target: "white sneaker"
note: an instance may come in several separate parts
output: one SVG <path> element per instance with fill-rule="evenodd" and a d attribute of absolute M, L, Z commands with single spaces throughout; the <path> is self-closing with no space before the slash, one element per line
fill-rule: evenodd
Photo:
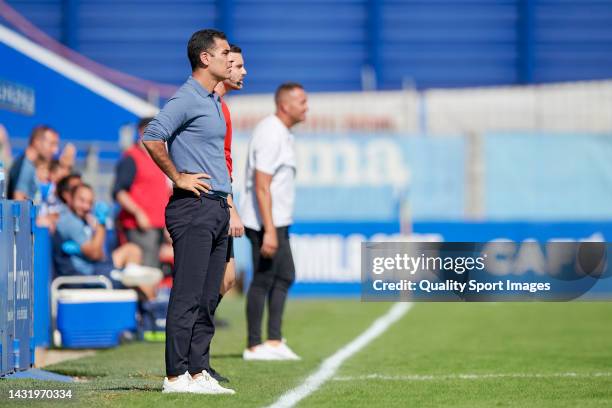
<path fill-rule="evenodd" d="M 123 270 L 119 271 L 115 270 L 111 272 L 111 277 L 116 280 L 120 281 L 125 287 L 144 286 L 153 286 L 159 283 L 163 277 L 163 273 L 159 269 L 132 263 L 128 263 Z"/>
<path fill-rule="evenodd" d="M 302 359 L 296 353 L 292 351 L 286 343 L 285 339 L 278 345 L 272 345 L 266 342 L 265 346 L 273 353 L 277 355 L 279 360 L 293 360 L 297 361 Z"/>
<path fill-rule="evenodd" d="M 221 386 L 205 369 L 200 376 L 190 381 L 189 388 L 189 392 L 193 393 L 202 394 L 228 394 L 230 395 L 235 394 L 234 390 Z"/>
<path fill-rule="evenodd" d="M 254 347 L 252 351 L 247 348 L 243 352 L 243 359 L 247 361 L 263 361 L 280 360 L 279 355 L 273 352 L 266 344 L 261 344 Z"/>
<path fill-rule="evenodd" d="M 173 381 L 169 381 L 167 377 L 164 380 L 163 384 L 162 393 L 185 393 L 190 392 L 189 387 L 192 380 L 190 374 L 186 372 Z"/>

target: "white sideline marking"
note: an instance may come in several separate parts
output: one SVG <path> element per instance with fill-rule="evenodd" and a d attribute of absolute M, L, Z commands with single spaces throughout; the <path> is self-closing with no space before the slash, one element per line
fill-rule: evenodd
<path fill-rule="evenodd" d="M 612 372 L 581 373 L 565 372 L 567 373 L 515 373 L 483 374 L 462 374 L 440 375 L 407 375 L 393 376 L 378 374 L 373 374 L 357 376 L 339 376 L 332 379 L 334 381 L 347 381 L 370 380 L 393 381 L 427 381 L 454 380 L 458 379 L 463 380 L 496 379 L 503 378 L 581 378 L 612 377 Z"/>
<path fill-rule="evenodd" d="M 326 381 L 333 377 L 336 372 L 343 362 L 365 347 L 372 341 L 381 335 L 392 325 L 407 313 L 412 308 L 412 303 L 396 303 L 389 311 L 379 318 L 364 332 L 348 344 L 323 361 L 318 370 L 306 378 L 301 385 L 285 393 L 274 403 L 267 408 L 287 408 L 295 406 L 297 403 L 320 388 Z"/>

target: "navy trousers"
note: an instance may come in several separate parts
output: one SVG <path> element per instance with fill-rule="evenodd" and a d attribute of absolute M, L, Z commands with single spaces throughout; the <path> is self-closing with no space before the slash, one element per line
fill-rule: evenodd
<path fill-rule="evenodd" d="M 210 346 L 215 330 L 213 316 L 217 303 L 226 261 L 229 221 L 229 207 L 226 200 L 215 195 L 203 194 L 199 198 L 189 191 L 175 189 L 166 208 L 166 225 L 173 241 L 174 254 L 173 285 L 170 297 L 166 322 L 166 347 L 165 352 L 166 370 L 167 376 L 177 376 L 186 373 L 195 374 L 209 369 Z"/>

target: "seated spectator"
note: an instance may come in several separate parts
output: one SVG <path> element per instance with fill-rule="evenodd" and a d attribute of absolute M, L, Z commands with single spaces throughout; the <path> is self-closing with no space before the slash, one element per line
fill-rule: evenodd
<path fill-rule="evenodd" d="M 142 135 L 151 118 L 140 120 L 138 127 L 139 139 L 131 148 L 127 149 L 116 168 L 113 196 L 119 204 L 121 208 L 118 221 L 118 228 L 127 241 L 139 246 L 143 254 L 143 264 L 156 268 L 160 266 L 160 249 L 164 241 L 165 213 L 165 208 L 171 192 L 167 177 L 154 162 L 141 142 Z"/>
<path fill-rule="evenodd" d="M 61 208 L 66 209 L 70 204 L 73 189 L 82 183 L 81 175 L 77 173 L 73 173 L 66 176 L 60 179 L 57 183 L 56 189 L 55 193 L 60 203 Z"/>
<path fill-rule="evenodd" d="M 74 166 L 76 154 L 76 147 L 69 143 L 65 146 L 59 158 L 55 171 L 51 172 L 50 167 L 54 157 L 59 150 L 59 134 L 51 127 L 44 125 L 39 125 L 34 128 L 30 136 L 29 144 L 24 153 L 13 162 L 8 174 L 7 198 L 18 200 L 31 200 L 36 204 L 41 204 L 44 191 L 40 191 L 40 185 L 44 186 L 53 181 L 53 173 L 58 179 L 70 173 Z"/>
<path fill-rule="evenodd" d="M 97 205 L 93 209 L 94 197 L 93 189 L 88 185 L 81 183 L 71 190 L 67 206 L 60 214 L 54 239 L 54 259 L 56 270 L 59 275 L 102 275 L 110 278 L 117 287 L 125 286 L 138 287 L 148 300 L 155 297 L 155 285 L 161 280 L 162 274 L 158 269 L 141 266 L 142 254 L 138 246 L 128 243 L 117 248 L 108 257 L 105 250 L 106 231 L 105 224 L 108 214 L 109 206 Z"/>
<path fill-rule="evenodd" d="M 69 196 L 69 192 L 71 188 L 81 183 L 81 176 L 77 174 L 70 174 L 69 169 L 66 165 L 62 164 L 61 160 L 53 159 L 48 166 L 48 177 L 45 179 L 43 164 L 37 167 L 37 176 L 39 183 L 39 189 L 41 196 L 41 200 L 40 209 L 36 220 L 38 226 L 47 226 L 53 234 L 58 220 L 60 211 L 65 203 L 65 198 L 60 197 L 58 191 L 60 182 L 65 179 L 65 183 L 62 187 L 65 197 Z"/>
<path fill-rule="evenodd" d="M 12 154 L 10 142 L 8 133 L 5 127 L 0 123 L 0 161 L 2 161 L 6 170 L 9 168 L 12 162 Z"/>
<path fill-rule="evenodd" d="M 48 196 L 49 190 L 51 186 L 50 173 L 50 168 L 53 161 L 49 162 L 41 159 L 37 159 L 35 163 L 36 184 L 37 184 L 36 192 L 34 201 L 36 204 L 40 204 L 44 202 Z"/>
<path fill-rule="evenodd" d="M 57 207 L 60 203 L 59 197 L 57 195 L 57 185 L 59 181 L 70 174 L 67 169 L 62 166 L 60 160 L 54 159 L 49 166 L 49 187 L 47 192 L 43 194 L 43 200 L 50 209 L 50 211 L 54 212 L 53 209 Z"/>
<path fill-rule="evenodd" d="M 58 160 L 57 161 L 57 165 L 54 169 L 53 165 L 51 168 L 51 180 L 55 183 L 64 177 L 72 173 L 74 169 L 76 158 L 77 151 L 75 146 L 71 143 L 67 143 L 62 150 Z"/>
<path fill-rule="evenodd" d="M 49 126 L 41 125 L 34 128 L 30 137 L 29 144 L 24 153 L 14 161 L 9 171 L 7 195 L 8 199 L 23 200 L 34 200 L 38 191 L 38 185 L 36 175 L 36 165 L 42 161 L 49 163 L 57 152 L 59 148 L 59 134 Z"/>
<path fill-rule="evenodd" d="M 37 226 L 42 227 L 48 227 L 51 232 L 53 232 L 55 228 L 55 223 L 58 219 L 50 212 L 53 208 L 48 201 L 49 200 L 52 187 L 52 183 L 50 177 L 50 173 L 51 163 L 40 160 L 36 160 L 36 182 L 37 184 L 36 193 L 32 201 L 39 206 L 39 210 L 37 214 L 36 221 Z"/>

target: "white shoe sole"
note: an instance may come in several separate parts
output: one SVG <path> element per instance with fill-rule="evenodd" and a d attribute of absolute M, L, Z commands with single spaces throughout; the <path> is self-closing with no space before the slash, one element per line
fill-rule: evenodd
<path fill-rule="evenodd" d="M 231 392 L 225 391 L 190 391 L 188 392 L 194 394 L 209 395 L 234 395 L 235 393 L 235 391 L 231 390 Z"/>
<path fill-rule="evenodd" d="M 282 350 L 278 350 L 273 346 L 268 346 L 268 348 L 269 352 L 276 356 L 277 360 L 286 361 L 298 361 L 302 358 L 292 352 L 288 353 L 283 352 Z"/>
<path fill-rule="evenodd" d="M 275 355 L 273 356 L 265 356 L 267 357 L 259 356 L 245 356 L 243 353 L 243 360 L 246 361 L 277 361 L 282 360 Z"/>
<path fill-rule="evenodd" d="M 295 357 L 283 356 L 278 359 L 280 361 L 299 361 L 302 359 L 299 357 Z"/>
<path fill-rule="evenodd" d="M 196 394 L 219 395 L 231 395 L 235 394 L 235 391 L 230 389 L 214 391 L 212 390 L 206 390 L 208 391 L 200 390 L 199 391 L 193 390 L 180 390 L 166 389 L 162 389 L 162 393 L 166 394 L 167 393 L 185 393 Z"/>
<path fill-rule="evenodd" d="M 252 357 L 243 357 L 243 360 L 246 361 L 276 361 L 279 359 L 275 358 L 270 358 Z"/>
<path fill-rule="evenodd" d="M 277 361 L 299 361 L 302 359 L 298 356 L 288 356 L 280 354 L 279 353 L 275 359 Z"/>
<path fill-rule="evenodd" d="M 190 393 L 190 391 L 186 390 L 176 390 L 166 389 L 162 389 L 162 393 Z"/>

